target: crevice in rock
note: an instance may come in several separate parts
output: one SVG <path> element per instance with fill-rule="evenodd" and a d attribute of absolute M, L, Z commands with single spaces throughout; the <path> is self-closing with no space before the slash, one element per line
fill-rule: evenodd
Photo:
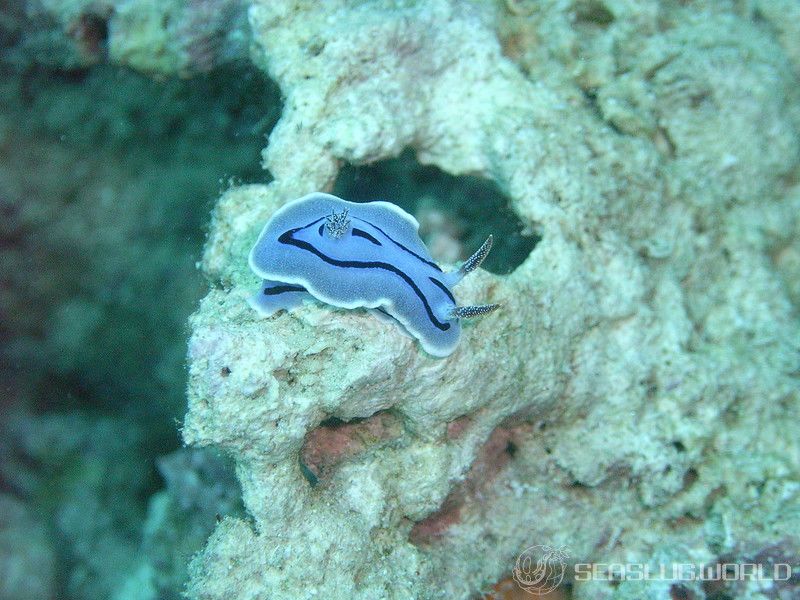
<path fill-rule="evenodd" d="M 605 29 L 613 23 L 615 19 L 613 14 L 603 2 L 596 0 L 581 0 L 574 5 L 576 22 L 580 24 L 590 25 Z"/>
<path fill-rule="evenodd" d="M 496 274 L 508 274 L 523 262 L 541 239 L 535 234 L 525 230 L 524 224 L 511 209 L 509 199 L 490 181 L 474 176 L 453 176 L 433 166 L 419 164 L 412 150 L 406 150 L 399 157 L 364 166 L 346 165 L 341 169 L 332 193 L 348 200 L 360 202 L 382 200 L 394 203 L 416 217 L 420 224 L 420 234 L 436 260 L 442 262 L 457 262 L 465 259 L 476 250 L 490 234 L 494 236 L 493 249 L 483 264 L 484 269 Z"/>
<path fill-rule="evenodd" d="M 301 470 L 306 478 L 313 487 L 330 479 L 339 464 L 377 446 L 400 437 L 403 431 L 401 419 L 391 411 L 380 411 L 371 416 L 344 421 L 335 417 L 331 417 L 321 422 L 319 426 L 307 434 L 300 455 Z"/>

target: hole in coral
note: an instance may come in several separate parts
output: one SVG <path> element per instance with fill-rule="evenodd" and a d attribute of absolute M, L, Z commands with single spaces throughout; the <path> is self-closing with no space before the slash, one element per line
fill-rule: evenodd
<path fill-rule="evenodd" d="M 402 435 L 402 425 L 399 418 L 389 411 L 380 411 L 368 417 L 357 417 L 346 421 L 336 417 L 330 417 L 321 422 L 318 427 L 307 433 L 300 455 L 300 467 L 303 474 L 312 486 L 328 480 L 340 464 L 347 461 L 372 448 L 395 440 Z"/>
<path fill-rule="evenodd" d="M 695 596 L 687 587 L 682 584 L 673 584 L 670 588 L 670 600 L 693 600 Z"/>
<path fill-rule="evenodd" d="M 467 259 L 491 233 L 494 237 L 493 249 L 482 266 L 494 274 L 509 274 L 526 259 L 540 239 L 537 235 L 526 231 L 522 222 L 509 207 L 509 201 L 492 182 L 473 176 L 452 176 L 433 166 L 420 165 L 411 150 L 406 150 L 399 157 L 364 166 L 345 165 L 341 170 L 331 193 L 349 200 L 359 202 L 382 200 L 392 202 L 415 216 L 420 223 L 420 234 L 436 260 L 443 262 L 455 262 Z"/>
<path fill-rule="evenodd" d="M 602 2 L 595 0 L 585 0 L 576 4 L 575 9 L 576 21 L 580 23 L 593 25 L 604 28 L 609 26 L 614 20 L 614 15 Z"/>
<path fill-rule="evenodd" d="M 698 480 L 699 476 L 697 470 L 693 468 L 689 468 L 684 474 L 683 478 L 682 487 L 683 490 L 687 490 L 689 488 Z"/>
<path fill-rule="evenodd" d="M 352 425 L 364 422 L 372 417 L 354 417 L 347 420 L 332 416 L 321 421 L 318 427 L 327 428 L 336 427 L 349 424 Z"/>
<path fill-rule="evenodd" d="M 518 450 L 518 447 L 513 441 L 509 441 L 506 446 L 505 450 L 507 454 L 513 458 L 516 454 Z"/>
<path fill-rule="evenodd" d="M 319 427 L 333 427 L 345 424 L 347 422 L 337 417 L 329 417 L 320 422 Z"/>
<path fill-rule="evenodd" d="M 79 15 L 71 24 L 68 29 L 68 33 L 73 39 L 80 53 L 86 58 L 94 62 L 98 61 L 105 55 L 106 51 L 108 35 L 108 23 L 107 18 L 93 12 L 87 12 Z"/>

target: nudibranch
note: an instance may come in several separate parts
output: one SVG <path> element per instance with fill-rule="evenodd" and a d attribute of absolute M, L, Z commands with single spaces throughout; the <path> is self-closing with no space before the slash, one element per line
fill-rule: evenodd
<path fill-rule="evenodd" d="M 453 353 L 460 336 L 460 319 L 484 315 L 498 308 L 497 304 L 458 307 L 451 290 L 465 275 L 478 268 L 491 249 L 492 236 L 457 270 L 445 273 L 434 261 L 418 234 L 419 225 L 415 218 L 394 204 L 383 202 L 354 203 L 323 193 L 313 193 L 282 206 L 268 221 L 249 255 L 250 268 L 263 279 L 261 288 L 250 300 L 250 305 L 264 315 L 270 315 L 282 309 L 288 310 L 311 298 L 337 307 L 374 309 L 376 316 L 391 320 L 419 341 L 425 351 L 434 356 L 443 357 Z"/>

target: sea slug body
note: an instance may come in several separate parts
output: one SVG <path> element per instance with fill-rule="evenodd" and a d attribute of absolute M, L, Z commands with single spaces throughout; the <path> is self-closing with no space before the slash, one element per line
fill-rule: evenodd
<path fill-rule="evenodd" d="M 250 299 L 251 306 L 266 316 L 283 309 L 291 309 L 310 297 L 337 307 L 374 309 L 381 318 L 391 320 L 419 341 L 424 350 L 433 356 L 444 357 L 452 353 L 460 338 L 460 319 L 486 314 L 496 309 L 499 305 L 457 306 L 451 290 L 467 273 L 477 269 L 491 248 L 492 236 L 457 271 L 445 272 L 434 262 L 418 234 L 418 223 L 413 217 L 394 204 L 386 202 L 353 203 L 324 193 L 313 193 L 289 203 L 278 210 L 266 224 L 249 256 L 250 268 L 264 280 L 258 293 Z"/>

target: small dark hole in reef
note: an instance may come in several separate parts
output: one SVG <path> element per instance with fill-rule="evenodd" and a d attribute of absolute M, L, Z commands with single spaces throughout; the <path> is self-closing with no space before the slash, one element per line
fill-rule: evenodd
<path fill-rule="evenodd" d="M 577 4 L 575 8 L 576 20 L 580 23 L 590 24 L 604 28 L 609 26 L 614 20 L 614 15 L 603 3 L 597 0 L 585 0 Z"/>
<path fill-rule="evenodd" d="M 381 200 L 392 202 L 415 216 L 420 222 L 420 233 L 435 259 L 442 262 L 464 260 L 477 249 L 491 233 L 494 237 L 493 249 L 482 266 L 494 274 L 509 274 L 526 259 L 541 238 L 524 230 L 524 225 L 509 206 L 509 201 L 492 182 L 475 176 L 452 176 L 435 167 L 419 164 L 412 150 L 406 150 L 399 157 L 364 166 L 347 165 L 342 168 L 336 181 L 332 193 L 345 199 L 358 202 Z M 457 256 L 447 256 L 448 251 L 452 251 L 455 243 Z M 453 240 L 449 247 L 445 237 Z"/>
<path fill-rule="evenodd" d="M 320 422 L 319 427 L 335 427 L 347 424 L 355 424 L 363 422 L 369 419 L 369 417 L 354 417 L 350 419 L 346 420 L 341 419 L 337 417 L 332 416 L 327 418 Z"/>
<path fill-rule="evenodd" d="M 699 477 L 697 470 L 693 468 L 689 468 L 684 474 L 682 485 L 684 490 L 686 490 L 692 486 L 696 482 Z"/>
<path fill-rule="evenodd" d="M 69 32 L 82 52 L 87 56 L 96 60 L 102 57 L 106 52 L 108 36 L 108 17 L 93 12 L 89 12 L 79 15 L 69 28 Z"/>
<path fill-rule="evenodd" d="M 319 427 L 333 427 L 341 425 L 347 422 L 337 417 L 330 417 L 320 422 Z"/>
<path fill-rule="evenodd" d="M 694 597 L 690 590 L 681 584 L 673 584 L 670 588 L 670 600 L 692 600 Z"/>
<path fill-rule="evenodd" d="M 518 450 L 517 446 L 514 442 L 510 441 L 509 441 L 506 446 L 505 451 L 513 458 L 516 454 Z"/>

